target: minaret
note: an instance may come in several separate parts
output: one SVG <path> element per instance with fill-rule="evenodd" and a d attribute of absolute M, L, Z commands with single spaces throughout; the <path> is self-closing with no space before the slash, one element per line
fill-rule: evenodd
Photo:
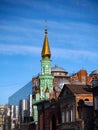
<path fill-rule="evenodd" d="M 45 34 L 43 46 L 41 54 L 42 59 L 41 62 L 41 75 L 39 76 L 40 82 L 40 93 L 41 99 L 45 99 L 46 95 L 45 97 L 46 93 L 46 89 L 49 89 L 49 93 L 51 93 L 53 90 L 53 78 L 54 78 L 51 74 L 51 62 L 50 57 L 51 59 L 51 55 L 48 39 L 48 33 L 46 28 L 45 30 Z"/>
<path fill-rule="evenodd" d="M 45 29 L 45 36 L 42 50 L 41 54 L 42 58 L 50 58 L 51 57 L 50 46 L 49 48 L 48 38 L 47 33 L 48 35 L 47 29 Z"/>
<path fill-rule="evenodd" d="M 40 82 L 40 86 L 35 89 L 35 99 L 33 100 L 33 104 L 34 120 L 36 122 L 38 122 L 38 106 L 35 104 L 38 103 L 43 100 L 49 100 L 50 98 L 50 94 L 53 93 L 53 80 L 54 78 L 51 74 L 51 59 L 50 61 L 51 55 L 50 49 L 49 46 L 48 37 L 47 33 L 48 35 L 47 29 L 45 29 L 45 34 L 43 46 L 41 54 L 42 59 L 41 62 L 41 75 L 39 77 Z"/>

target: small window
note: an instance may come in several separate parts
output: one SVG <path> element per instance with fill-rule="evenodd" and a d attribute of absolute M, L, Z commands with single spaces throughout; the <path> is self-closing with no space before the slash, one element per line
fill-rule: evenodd
<path fill-rule="evenodd" d="M 90 100 L 86 98 L 85 101 L 89 101 Z"/>
<path fill-rule="evenodd" d="M 97 95 L 94 99 L 95 105 L 95 110 L 98 110 L 98 97 Z"/>

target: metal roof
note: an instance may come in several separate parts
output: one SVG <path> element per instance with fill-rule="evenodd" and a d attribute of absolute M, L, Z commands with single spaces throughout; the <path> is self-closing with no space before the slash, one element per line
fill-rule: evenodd
<path fill-rule="evenodd" d="M 56 64 L 55 66 L 51 68 L 51 71 L 54 72 L 63 72 L 67 73 L 67 71 L 66 70 L 62 68 L 57 66 Z"/>
<path fill-rule="evenodd" d="M 98 74 L 98 70 L 93 70 L 95 71 L 92 71 L 90 75 L 94 75 Z"/>
<path fill-rule="evenodd" d="M 76 80 L 70 83 L 74 84 L 81 85 L 82 83 Z"/>
<path fill-rule="evenodd" d="M 61 90 L 63 88 L 64 84 L 70 84 L 70 82 L 66 79 L 61 79 L 57 84 L 55 88 L 57 91 L 57 89 Z"/>

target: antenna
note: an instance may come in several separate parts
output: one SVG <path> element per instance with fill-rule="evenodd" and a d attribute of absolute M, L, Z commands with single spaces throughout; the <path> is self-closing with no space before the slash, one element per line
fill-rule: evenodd
<path fill-rule="evenodd" d="M 47 34 L 48 27 L 47 26 L 47 20 L 45 20 L 45 34 Z"/>

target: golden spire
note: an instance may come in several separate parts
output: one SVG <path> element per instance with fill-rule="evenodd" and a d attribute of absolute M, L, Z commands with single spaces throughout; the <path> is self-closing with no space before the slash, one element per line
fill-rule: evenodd
<path fill-rule="evenodd" d="M 48 41 L 47 32 L 48 34 L 47 29 L 45 29 L 45 36 L 42 50 L 41 54 L 42 58 L 50 58 L 51 56 L 51 54 Z"/>

